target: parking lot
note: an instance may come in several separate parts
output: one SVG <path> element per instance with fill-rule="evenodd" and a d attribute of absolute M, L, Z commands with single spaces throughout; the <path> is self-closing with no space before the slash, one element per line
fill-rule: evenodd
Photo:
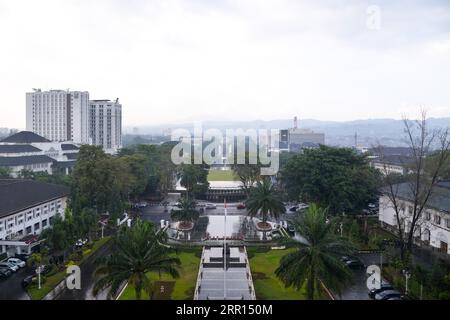
<path fill-rule="evenodd" d="M 27 276 L 32 274 L 33 272 L 27 268 L 23 268 L 12 274 L 9 278 L 0 280 L 0 300 L 30 300 L 29 296 L 22 287 L 22 280 Z"/>

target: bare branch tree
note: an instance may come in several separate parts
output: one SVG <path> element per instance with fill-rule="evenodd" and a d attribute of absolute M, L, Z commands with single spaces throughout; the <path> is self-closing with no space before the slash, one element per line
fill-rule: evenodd
<path fill-rule="evenodd" d="M 389 165 L 384 158 L 383 147 L 378 146 L 380 157 L 379 161 L 383 164 L 381 170 L 384 175 L 384 194 L 389 200 L 395 213 L 395 218 L 397 225 L 397 235 L 401 243 L 401 257 L 404 262 L 411 252 L 415 236 L 421 225 L 422 220 L 422 216 L 437 184 L 444 165 L 449 157 L 450 146 L 449 133 L 448 129 L 443 130 L 439 129 L 430 130 L 427 125 L 426 111 L 422 111 L 420 120 L 411 121 L 404 117 L 403 121 L 406 137 L 406 142 L 411 151 L 412 156 L 409 162 L 403 164 L 406 169 L 405 175 L 399 179 L 399 177 L 392 174 Z M 409 193 L 406 200 L 403 195 L 399 194 L 402 187 Z M 405 209 L 404 200 L 408 201 L 412 205 Z"/>

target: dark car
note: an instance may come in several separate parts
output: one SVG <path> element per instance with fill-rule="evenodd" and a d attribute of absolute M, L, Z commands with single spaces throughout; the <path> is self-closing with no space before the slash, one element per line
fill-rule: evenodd
<path fill-rule="evenodd" d="M 385 290 L 375 295 L 375 300 L 386 300 L 394 298 L 399 298 L 401 297 L 401 293 L 399 291 L 395 290 Z"/>
<path fill-rule="evenodd" d="M 299 207 L 298 206 L 294 206 L 289 209 L 290 212 L 294 212 L 298 211 Z"/>
<path fill-rule="evenodd" d="M 343 256 L 342 258 L 341 256 L 341 261 L 351 269 L 357 270 L 355 269 L 361 269 L 365 268 L 365 266 L 364 264 L 359 258 L 355 257 L 351 257 Z"/>
<path fill-rule="evenodd" d="M 35 277 L 35 275 L 31 275 L 26 277 L 22 280 L 22 286 L 24 289 L 28 287 L 32 282 Z"/>
<path fill-rule="evenodd" d="M 0 269 L 0 279 L 5 279 L 9 277 L 10 275 L 11 277 L 12 271 L 10 270 L 5 268 L 1 268 L 3 269 Z"/>
<path fill-rule="evenodd" d="M 357 259 L 351 259 L 349 260 L 348 260 L 344 263 L 351 269 L 364 269 L 365 267 L 365 265 L 361 260 Z"/>
<path fill-rule="evenodd" d="M 26 262 L 31 256 L 32 255 L 26 254 L 15 254 L 15 258 L 17 258 L 21 260 Z"/>
<path fill-rule="evenodd" d="M 376 294 L 377 294 L 383 291 L 390 290 L 394 290 L 393 286 L 390 284 L 385 282 L 381 284 L 380 288 L 376 289 L 374 289 L 370 290 L 368 294 L 370 298 L 374 299 Z"/>

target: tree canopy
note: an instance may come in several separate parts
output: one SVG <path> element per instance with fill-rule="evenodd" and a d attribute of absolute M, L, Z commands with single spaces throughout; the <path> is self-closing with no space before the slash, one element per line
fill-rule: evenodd
<path fill-rule="evenodd" d="M 356 153 L 353 149 L 322 146 L 317 149 L 305 150 L 303 154 L 299 154 L 288 159 L 281 172 L 281 179 L 290 199 L 316 203 L 322 207 L 328 207 L 331 214 L 352 213 L 365 208 L 368 204 L 376 199 L 380 180 L 378 172 L 370 166 L 366 157 Z"/>

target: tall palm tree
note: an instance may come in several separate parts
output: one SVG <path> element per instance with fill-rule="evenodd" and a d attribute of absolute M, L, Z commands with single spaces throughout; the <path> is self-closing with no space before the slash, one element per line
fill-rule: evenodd
<path fill-rule="evenodd" d="M 261 181 L 257 182 L 255 187 L 251 188 L 249 197 L 246 203 L 248 214 L 252 217 L 259 215 L 261 216 L 262 222 L 260 225 L 261 228 L 266 229 L 269 227 L 267 220 L 269 216 L 277 219 L 280 215 L 286 211 L 285 207 L 279 196 L 274 188 L 274 186 L 268 178 L 266 178 Z"/>
<path fill-rule="evenodd" d="M 275 271 L 276 276 L 284 282 L 287 287 L 302 288 L 306 282 L 307 298 L 313 300 L 318 287 L 322 282 L 322 284 L 340 294 L 343 287 L 352 282 L 352 274 L 349 268 L 342 262 L 341 257 L 350 254 L 353 250 L 352 246 L 345 240 L 336 234 L 336 227 L 334 222 L 326 222 L 326 216 L 327 210 L 319 208 L 313 203 L 309 208 L 306 213 L 293 220 L 294 227 L 302 238 L 302 241 L 290 240 L 291 244 L 296 247 L 296 250 L 288 254 L 281 259 L 279 267 Z"/>
<path fill-rule="evenodd" d="M 179 204 L 177 205 L 178 209 L 172 210 L 171 213 L 171 219 L 176 221 L 180 221 L 179 229 L 189 229 L 192 227 L 192 223 L 196 221 L 199 217 L 199 213 L 196 209 L 196 202 L 191 199 L 187 197 L 180 198 Z"/>
<path fill-rule="evenodd" d="M 131 227 L 120 230 L 114 241 L 113 253 L 99 261 L 95 274 L 97 278 L 93 291 L 96 296 L 100 290 L 109 289 L 108 297 L 110 298 L 116 295 L 121 285 L 126 281 L 135 288 L 135 297 L 139 300 L 143 291 L 151 297 L 153 293 L 153 285 L 148 275 L 151 271 L 160 273 L 163 272 L 167 273 L 174 277 L 180 276 L 176 267 L 181 262 L 178 258 L 170 256 L 171 250 L 162 243 L 165 239 L 165 233 L 156 233 L 152 224 L 148 222 L 142 222 L 138 220 L 136 224 Z"/>

